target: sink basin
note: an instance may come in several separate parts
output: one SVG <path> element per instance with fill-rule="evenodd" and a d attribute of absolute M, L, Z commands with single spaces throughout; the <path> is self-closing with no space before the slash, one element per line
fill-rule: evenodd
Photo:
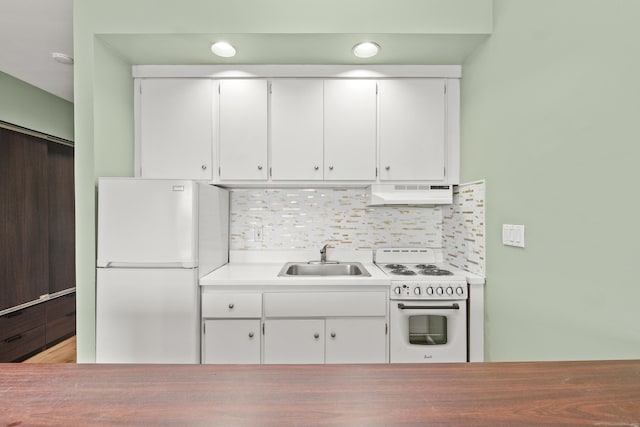
<path fill-rule="evenodd" d="M 294 262 L 285 264 L 277 276 L 283 277 L 302 276 L 347 276 L 370 277 L 370 273 L 363 267 L 361 263 L 356 262 L 342 263 L 297 263 Z"/>

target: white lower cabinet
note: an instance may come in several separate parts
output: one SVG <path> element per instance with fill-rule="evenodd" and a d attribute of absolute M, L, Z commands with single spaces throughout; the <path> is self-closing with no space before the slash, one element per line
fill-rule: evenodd
<path fill-rule="evenodd" d="M 387 294 L 382 291 L 342 291 L 340 292 L 268 292 L 263 295 L 264 327 L 263 340 L 264 344 L 263 363 L 384 363 L 388 361 L 387 352 Z"/>
<path fill-rule="evenodd" d="M 236 292 L 204 290 L 202 294 L 202 364 L 310 364 L 341 363 L 388 363 L 388 337 L 387 292 L 378 290 L 356 291 L 259 292 L 254 291 Z"/>
<path fill-rule="evenodd" d="M 202 294 L 201 302 L 202 324 L 202 363 L 209 364 L 259 364 L 261 360 L 261 334 L 262 294 L 258 292 L 242 293 L 212 292 L 205 290 Z"/>
<path fill-rule="evenodd" d="M 203 359 L 203 363 L 208 364 L 260 364 L 260 319 L 216 319 L 216 320 L 204 320 Z"/>
<path fill-rule="evenodd" d="M 324 319 L 270 319 L 265 321 L 264 338 L 264 364 L 320 364 L 324 363 L 325 349 Z"/>
<path fill-rule="evenodd" d="M 326 346 L 325 363 L 383 363 L 387 362 L 386 350 L 387 323 L 383 316 L 378 318 L 340 318 L 326 319 Z"/>

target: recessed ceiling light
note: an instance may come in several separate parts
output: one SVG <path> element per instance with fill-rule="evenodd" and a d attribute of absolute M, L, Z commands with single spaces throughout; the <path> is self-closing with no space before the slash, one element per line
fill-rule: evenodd
<path fill-rule="evenodd" d="M 352 50 L 353 50 L 354 55 L 360 58 L 369 58 L 374 56 L 378 53 L 380 49 L 379 45 L 373 42 L 362 42 L 355 45 Z"/>
<path fill-rule="evenodd" d="M 215 42 L 211 47 L 211 51 L 215 54 L 221 57 L 232 57 L 236 55 L 236 49 L 232 45 L 228 43 L 223 41 Z"/>
<path fill-rule="evenodd" d="M 54 52 L 50 54 L 54 60 L 60 63 L 68 65 L 73 65 L 74 61 L 74 59 L 70 56 L 62 53 Z"/>

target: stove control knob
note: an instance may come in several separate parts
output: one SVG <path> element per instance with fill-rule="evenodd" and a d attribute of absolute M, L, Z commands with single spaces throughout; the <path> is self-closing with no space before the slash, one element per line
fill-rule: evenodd
<path fill-rule="evenodd" d="M 456 290 L 457 295 L 462 296 L 464 293 L 464 289 L 461 287 L 457 287 Z"/>
<path fill-rule="evenodd" d="M 443 295 L 443 288 L 439 286 L 439 287 L 436 288 L 436 291 L 437 295 Z"/>
<path fill-rule="evenodd" d="M 414 294 L 420 296 L 422 292 L 420 287 L 415 287 L 414 290 Z"/>
<path fill-rule="evenodd" d="M 446 290 L 447 295 L 451 295 L 450 296 L 454 294 L 454 291 L 452 287 L 447 287 Z"/>
<path fill-rule="evenodd" d="M 394 291 L 396 295 L 401 295 L 402 291 L 402 288 L 400 286 L 396 286 L 398 287 L 395 287 Z"/>
<path fill-rule="evenodd" d="M 426 288 L 426 293 L 429 295 L 433 295 L 434 291 L 433 287 L 430 286 Z"/>

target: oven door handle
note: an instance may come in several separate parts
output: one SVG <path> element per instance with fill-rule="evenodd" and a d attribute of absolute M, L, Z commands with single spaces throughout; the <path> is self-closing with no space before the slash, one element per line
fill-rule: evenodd
<path fill-rule="evenodd" d="M 432 310 L 436 309 L 455 310 L 459 310 L 460 308 L 459 304 L 455 303 L 449 306 L 429 305 L 414 306 L 406 305 L 402 303 L 398 303 L 398 309 L 404 310 L 407 309 L 425 309 Z"/>

